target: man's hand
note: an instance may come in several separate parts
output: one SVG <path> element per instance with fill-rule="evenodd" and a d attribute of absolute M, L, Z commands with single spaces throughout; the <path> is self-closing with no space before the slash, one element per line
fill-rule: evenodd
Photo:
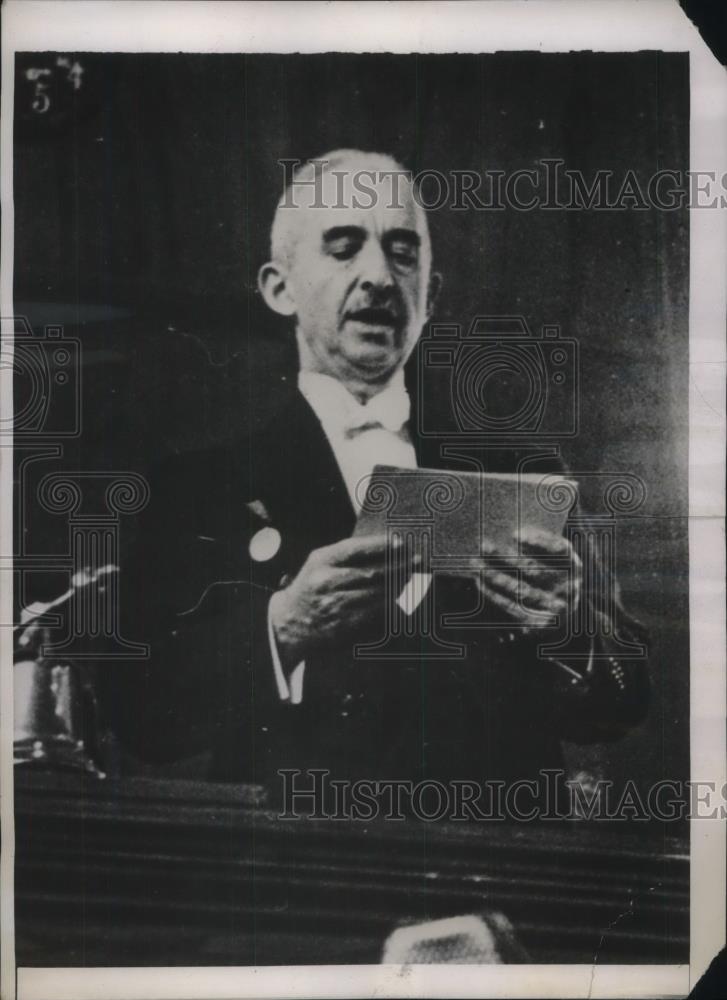
<path fill-rule="evenodd" d="M 539 529 L 525 527 L 512 537 L 520 545 L 498 550 L 486 539 L 483 543 L 482 552 L 485 564 L 480 580 L 480 589 L 497 614 L 518 626 L 520 634 L 533 635 L 574 613 L 579 603 L 582 580 L 582 563 L 570 542 L 562 536 Z"/>
<path fill-rule="evenodd" d="M 279 654 L 286 667 L 292 667 L 318 649 L 328 646 L 350 643 L 361 637 L 383 608 L 386 574 L 393 572 L 393 563 L 403 558 L 402 546 L 390 542 L 385 535 L 350 538 L 313 551 L 289 586 L 275 594 L 271 600 L 270 612 Z M 415 560 L 410 560 L 414 569 Z"/>

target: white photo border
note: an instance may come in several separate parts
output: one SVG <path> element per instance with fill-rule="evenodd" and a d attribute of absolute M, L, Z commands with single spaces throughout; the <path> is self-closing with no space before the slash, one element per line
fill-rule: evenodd
<path fill-rule="evenodd" d="M 13 316 L 13 144 L 14 53 L 18 51 L 211 52 L 487 52 L 509 50 L 620 52 L 650 50 L 689 52 L 691 86 L 690 169 L 727 171 L 727 77 L 675 0 L 469 0 L 465 2 L 194 2 L 113 0 L 8 0 L 3 4 L 1 162 L 2 237 L 1 317 Z M 334 966 L 231 968 L 14 969 L 13 883 L 12 644 L 10 629 L 0 629 L 0 785 L 3 841 L 0 908 L 2 943 L 1 996 L 28 1000 L 128 1000 L 134 998 L 361 997 L 634 997 L 687 995 L 725 941 L 725 822 L 720 819 L 691 822 L 691 921 L 689 966 Z M 691 680 L 691 778 L 724 786 L 727 781 L 724 582 L 725 344 L 727 245 L 724 208 L 690 211 L 690 425 L 689 496 Z M 0 553 L 12 551 L 12 464 L 9 448 L 0 452 Z M 12 370 L 0 369 L 0 419 L 12 419 Z M 0 622 L 12 620 L 11 573 L 0 573 Z M 3 320 L 3 344 L 12 346 L 12 321 Z"/>

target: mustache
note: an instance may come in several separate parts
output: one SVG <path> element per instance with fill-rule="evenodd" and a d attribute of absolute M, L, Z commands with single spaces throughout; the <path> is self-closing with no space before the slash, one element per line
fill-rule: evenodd
<path fill-rule="evenodd" d="M 400 325 L 405 317 L 405 311 L 402 305 L 389 300 L 385 301 L 374 299 L 369 299 L 348 308 L 345 312 L 345 318 L 373 324 L 394 325 Z"/>

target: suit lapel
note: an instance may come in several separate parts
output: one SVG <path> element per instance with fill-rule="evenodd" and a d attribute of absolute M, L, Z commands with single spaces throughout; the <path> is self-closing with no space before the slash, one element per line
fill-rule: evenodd
<path fill-rule="evenodd" d="M 302 395 L 297 391 L 270 424 L 251 457 L 253 474 L 250 491 L 264 502 L 273 520 L 285 538 L 290 540 L 297 555 L 304 556 L 311 549 L 335 542 L 351 535 L 355 522 L 355 514 L 345 485 L 332 450 L 319 421 Z"/>
<path fill-rule="evenodd" d="M 312 549 L 333 543 L 350 536 L 355 526 L 356 516 L 334 454 L 318 419 L 302 394 L 295 390 L 261 434 L 254 436 L 249 445 L 248 461 L 241 480 L 245 485 L 245 501 L 261 500 L 269 515 L 271 522 L 281 533 L 286 551 L 285 562 L 289 570 L 296 570 Z M 412 417 L 408 427 L 419 467 L 438 468 L 459 463 L 442 461 L 439 439 L 423 439 L 416 434 L 416 396 L 409 388 L 412 398 Z"/>

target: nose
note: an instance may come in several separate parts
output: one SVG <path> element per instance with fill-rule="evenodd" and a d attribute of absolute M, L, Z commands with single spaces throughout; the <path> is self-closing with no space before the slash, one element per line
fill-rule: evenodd
<path fill-rule="evenodd" d="M 376 240 L 369 240 L 363 249 L 360 256 L 360 288 L 367 293 L 375 290 L 386 290 L 393 287 L 394 282 L 388 259 L 380 243 Z"/>

